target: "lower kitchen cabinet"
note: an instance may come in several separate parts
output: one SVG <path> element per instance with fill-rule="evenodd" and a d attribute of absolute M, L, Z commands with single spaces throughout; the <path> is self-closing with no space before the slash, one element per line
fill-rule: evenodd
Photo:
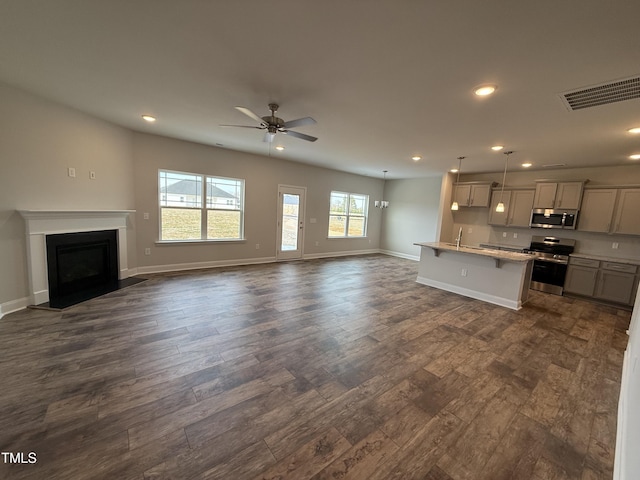
<path fill-rule="evenodd" d="M 567 269 L 567 274 L 565 280 L 564 291 L 576 294 L 590 297 L 594 295 L 595 287 L 598 274 L 598 268 L 591 268 L 583 266 L 575 265 L 570 264 Z"/>
<path fill-rule="evenodd" d="M 632 305 L 633 301 L 632 295 L 634 291 L 635 275 L 632 274 L 603 270 L 598 271 L 598 280 L 596 286 L 595 298 L 628 305 Z"/>
<path fill-rule="evenodd" d="M 591 259 L 572 257 L 568 266 L 564 288 L 565 292 L 621 304 L 629 306 L 633 304 L 638 283 L 638 278 L 636 273 L 639 268 L 635 265 Z"/>

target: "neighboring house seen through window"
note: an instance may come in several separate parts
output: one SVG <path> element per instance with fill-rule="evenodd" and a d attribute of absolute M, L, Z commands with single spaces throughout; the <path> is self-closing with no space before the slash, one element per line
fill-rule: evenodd
<path fill-rule="evenodd" d="M 198 174 L 160 170 L 159 175 L 160 232 L 160 240 L 237 240 L 243 238 L 244 208 L 244 180 L 207 176 Z"/>
<path fill-rule="evenodd" d="M 368 195 L 332 191 L 330 199 L 329 229 L 328 232 L 328 237 L 365 237 L 367 229 L 367 221 L 369 200 Z"/>

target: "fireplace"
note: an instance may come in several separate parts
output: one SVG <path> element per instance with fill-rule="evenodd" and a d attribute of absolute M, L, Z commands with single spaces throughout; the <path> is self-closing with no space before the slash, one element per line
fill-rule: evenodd
<path fill-rule="evenodd" d="M 74 235 L 110 232 L 115 232 L 116 242 L 109 247 L 109 275 L 113 275 L 113 255 L 116 259 L 115 274 L 121 286 L 137 273 L 128 266 L 127 232 L 129 228 L 128 216 L 136 212 L 131 210 L 52 211 L 34 210 L 20 210 L 20 214 L 24 217 L 27 237 L 27 253 L 30 293 L 25 305 L 46 306 L 50 301 L 50 277 L 48 257 L 49 237 L 56 237 L 60 234 L 70 234 Z M 73 254 L 87 255 L 92 250 L 101 250 L 104 257 L 105 246 L 82 247 L 80 252 L 68 251 L 64 246 L 62 253 L 63 261 L 87 270 L 83 273 L 75 270 L 63 278 L 63 291 L 75 290 L 79 284 L 97 282 L 97 278 L 104 275 L 93 273 L 97 267 L 102 268 L 104 261 L 87 260 L 77 261 L 72 260 Z M 89 280 L 72 280 L 74 275 L 89 276 Z"/>
<path fill-rule="evenodd" d="M 46 235 L 48 279 L 49 285 L 49 306 L 53 308 L 64 308 L 86 300 L 118 289 L 118 255 L 117 230 L 100 231 Z"/>

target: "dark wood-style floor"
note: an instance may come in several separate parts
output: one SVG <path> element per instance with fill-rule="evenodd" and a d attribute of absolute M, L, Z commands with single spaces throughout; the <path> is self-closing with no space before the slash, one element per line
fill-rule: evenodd
<path fill-rule="evenodd" d="M 617 403 L 629 312 L 572 299 L 532 292 L 532 301 L 517 312 L 416 284 L 417 263 L 381 255 L 152 275 L 149 281 L 59 312 L 24 309 L 0 320 L 0 445 L 2 452 L 35 452 L 36 464 L 0 463 L 0 478 L 68 479 L 366 479 L 493 480 L 612 479 Z"/>

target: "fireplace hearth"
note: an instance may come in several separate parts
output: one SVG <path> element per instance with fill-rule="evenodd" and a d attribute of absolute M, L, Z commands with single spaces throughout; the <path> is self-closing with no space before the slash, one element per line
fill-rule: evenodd
<path fill-rule="evenodd" d="M 64 308 L 118 289 L 118 247 L 116 230 L 100 231 L 46 235 L 48 277 L 49 285 L 49 307 L 54 308 Z"/>

